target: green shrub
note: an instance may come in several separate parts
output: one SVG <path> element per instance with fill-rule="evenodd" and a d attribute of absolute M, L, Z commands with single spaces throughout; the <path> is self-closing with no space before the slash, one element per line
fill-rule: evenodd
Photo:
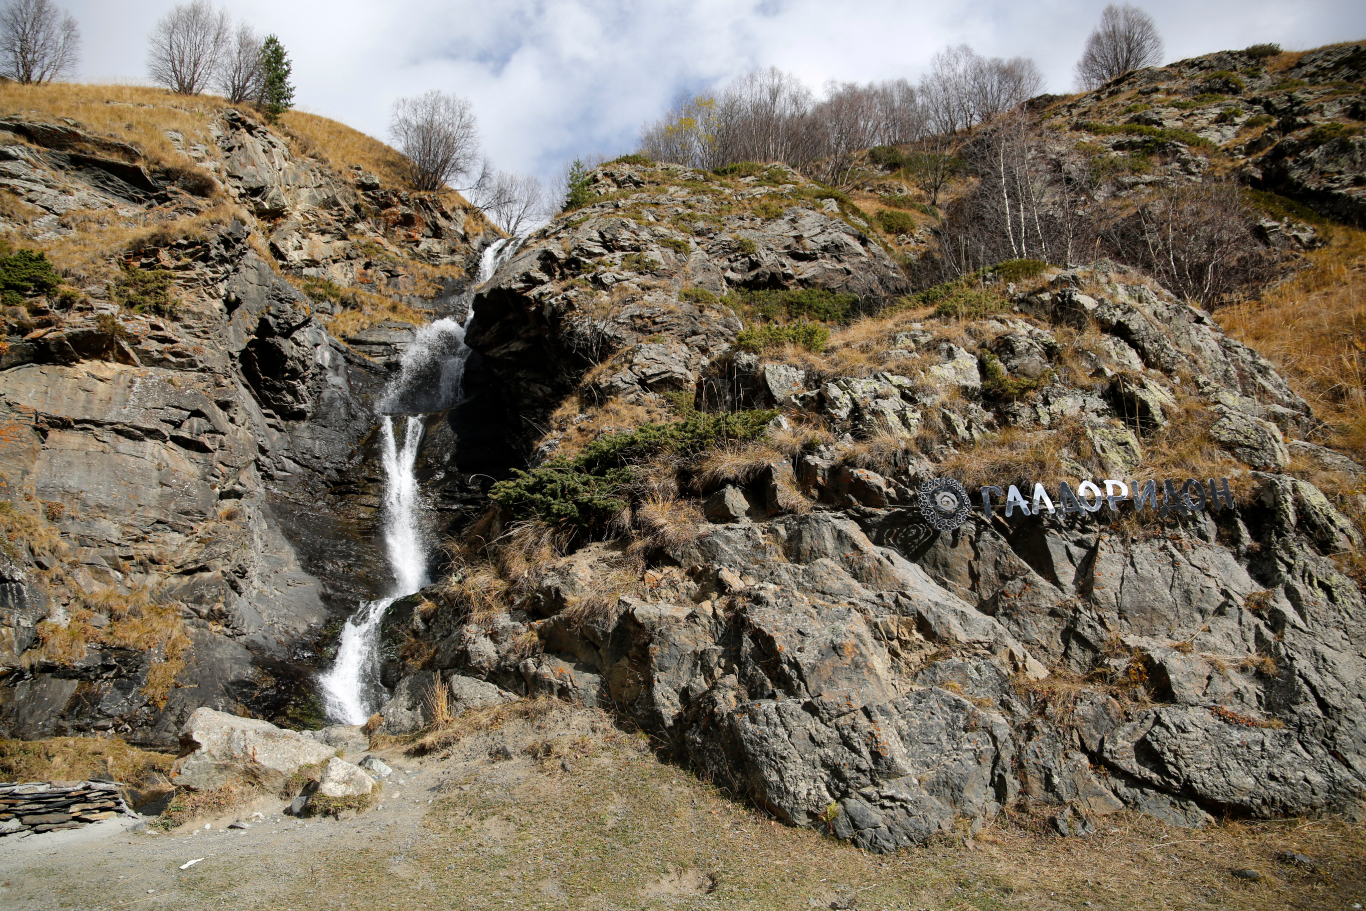
<path fill-rule="evenodd" d="M 939 218 L 939 212 L 933 207 L 915 200 L 904 194 L 893 194 L 881 197 L 880 201 L 885 205 L 900 209 L 917 211 L 935 218 Z"/>
<path fill-rule="evenodd" d="M 733 177 L 738 178 L 755 176 L 767 170 L 767 166 L 756 162 L 737 162 L 714 169 L 715 174 L 722 177 Z"/>
<path fill-rule="evenodd" d="M 1243 128 L 1257 128 L 1274 122 L 1275 118 L 1268 114 L 1262 113 L 1249 117 L 1242 125 Z"/>
<path fill-rule="evenodd" d="M 1313 209 L 1298 202 L 1271 192 L 1244 188 L 1240 192 L 1252 207 L 1278 220 L 1293 219 L 1316 225 L 1322 229 L 1329 228 L 1329 221 Z"/>
<path fill-rule="evenodd" d="M 823 351 L 829 340 L 830 332 L 828 328 L 817 323 L 799 321 L 786 324 L 768 324 L 743 330 L 737 335 L 736 346 L 742 350 L 758 352 L 788 344 L 795 344 L 817 353 Z"/>
<path fill-rule="evenodd" d="M 689 287 L 680 291 L 678 296 L 680 300 L 686 301 L 699 304 L 715 304 L 720 301 L 712 292 L 704 288 L 696 287 Z"/>
<path fill-rule="evenodd" d="M 517 520 L 534 518 L 589 535 L 604 533 L 609 522 L 629 504 L 629 485 L 635 475 L 630 466 L 654 454 L 666 451 L 687 459 L 727 441 L 756 439 L 764 434 L 767 425 L 779 412 L 763 410 L 713 414 L 693 411 L 679 421 L 663 424 L 647 424 L 631 432 L 608 435 L 594 442 L 576 457 L 553 460 L 536 469 L 514 471 L 514 477 L 493 485 L 489 497 Z"/>
<path fill-rule="evenodd" d="M 1209 74 L 1199 87 L 1207 93 L 1239 94 L 1245 89 L 1245 83 L 1239 74 L 1229 71 L 1217 71 Z"/>
<path fill-rule="evenodd" d="M 139 312 L 148 312 L 162 316 L 172 316 L 179 304 L 175 289 L 173 272 L 161 269 L 142 270 L 139 266 L 125 264 L 121 275 L 110 287 L 110 298 L 120 305 Z"/>
<path fill-rule="evenodd" d="M 61 284 L 61 278 L 55 271 L 43 252 L 25 249 L 10 253 L 10 246 L 0 241 L 0 297 L 7 306 L 18 306 L 23 302 L 23 298 L 55 293 Z"/>
<path fill-rule="evenodd" d="M 628 271 L 639 273 L 649 273 L 661 267 L 660 262 L 641 253 L 629 253 L 622 259 L 622 267 Z"/>
<path fill-rule="evenodd" d="M 675 238 L 665 238 L 658 241 L 661 246 L 670 249 L 681 255 L 687 256 L 690 252 L 691 248 L 687 241 Z"/>
<path fill-rule="evenodd" d="M 750 211 L 755 215 L 766 220 L 779 219 L 789 207 L 776 199 L 764 198 L 753 203 Z"/>
<path fill-rule="evenodd" d="M 1036 277 L 1041 274 L 1048 268 L 1048 264 L 1042 261 L 1033 259 L 1014 259 L 1005 261 L 982 271 L 983 277 L 989 276 L 995 280 L 1006 282 L 1017 282 Z"/>
<path fill-rule="evenodd" d="M 740 253 L 747 255 L 754 255 L 757 251 L 757 247 L 755 243 L 752 239 L 742 237 L 737 240 L 737 247 Z"/>
<path fill-rule="evenodd" d="M 1129 105 L 1124 109 L 1122 113 L 1127 114 L 1132 114 L 1145 112 L 1152 109 L 1152 105 L 1145 102 L 1138 102 Z"/>
<path fill-rule="evenodd" d="M 1156 151 L 1161 145 L 1171 142 L 1180 142 L 1189 146 L 1211 149 L 1217 148 L 1213 142 L 1192 132 L 1178 129 L 1170 129 L 1138 124 L 1122 124 L 1118 125 L 1093 122 L 1084 122 L 1078 125 L 1082 130 L 1099 135 L 1112 135 L 1123 134 L 1147 137 L 1150 141 L 1145 147 L 1145 151 Z"/>
<path fill-rule="evenodd" d="M 1004 312 L 1008 307 L 1008 301 L 1001 295 L 985 289 L 961 287 L 951 291 L 938 300 L 934 315 L 941 318 L 978 319 Z"/>
<path fill-rule="evenodd" d="M 623 164 L 650 167 L 655 164 L 654 160 L 642 154 L 636 153 L 630 153 L 618 157 L 611 162 L 611 164 Z"/>
<path fill-rule="evenodd" d="M 876 220 L 879 227 L 888 234 L 896 235 L 911 234 L 918 228 L 916 221 L 910 214 L 904 211 L 892 209 L 886 209 L 877 213 Z"/>
<path fill-rule="evenodd" d="M 744 292 L 731 296 L 730 302 L 742 310 L 752 312 L 767 322 L 785 322 L 790 320 L 803 319 L 825 322 L 843 323 L 862 313 L 861 302 L 857 295 L 836 293 L 823 289 L 793 289 L 789 290 L 767 290 Z"/>
<path fill-rule="evenodd" d="M 979 359 L 982 376 L 982 389 L 985 396 L 1000 400 L 1013 400 L 1018 399 L 1039 388 L 1045 382 L 1047 374 L 1032 379 L 1020 378 L 1011 378 L 998 358 L 990 352 L 984 352 Z"/>
<path fill-rule="evenodd" d="M 1244 53 L 1256 59 L 1263 59 L 1279 55 L 1282 51 L 1281 45 L 1274 43 L 1259 43 L 1250 46 L 1244 50 Z"/>
<path fill-rule="evenodd" d="M 1129 154 L 1101 154 L 1090 159 L 1089 164 L 1092 175 L 1098 179 L 1118 174 L 1143 174 L 1150 173 L 1152 169 L 1152 159 L 1146 154 L 1141 152 Z"/>
<path fill-rule="evenodd" d="M 1314 148 L 1354 135 L 1359 130 L 1337 122 L 1329 122 L 1317 126 L 1312 129 L 1305 140 L 1308 146 Z"/>
<path fill-rule="evenodd" d="M 1233 121 L 1238 117 L 1242 116 L 1243 112 L 1240 108 L 1235 106 L 1222 111 L 1215 118 L 1215 123 L 1228 123 Z"/>
<path fill-rule="evenodd" d="M 895 171 L 908 167 L 911 156 L 891 146 L 878 146 L 869 150 L 869 160 L 880 167 Z"/>

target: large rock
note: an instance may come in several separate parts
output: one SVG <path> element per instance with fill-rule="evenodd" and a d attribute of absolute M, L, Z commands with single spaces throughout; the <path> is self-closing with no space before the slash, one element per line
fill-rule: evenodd
<path fill-rule="evenodd" d="M 200 708 L 193 713 L 181 733 L 181 755 L 174 764 L 171 779 L 175 785 L 196 790 L 208 790 L 220 787 L 242 774 L 264 774 L 269 778 L 285 778 L 303 766 L 325 762 L 336 757 L 335 748 L 260 720 L 233 716 L 207 708 Z"/>
<path fill-rule="evenodd" d="M 316 792 L 326 797 L 335 798 L 361 797 L 370 793 L 375 785 L 374 780 L 361 768 L 337 758 L 331 758 L 322 771 Z"/>

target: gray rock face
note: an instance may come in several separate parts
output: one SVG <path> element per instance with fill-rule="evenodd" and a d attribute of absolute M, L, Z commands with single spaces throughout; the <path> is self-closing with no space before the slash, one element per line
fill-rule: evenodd
<path fill-rule="evenodd" d="M 688 220 L 693 189 L 629 166 L 601 170 L 600 186 L 622 193 L 546 229 L 500 274 L 475 310 L 485 322 L 472 336 L 522 408 L 546 411 L 582 375 L 576 402 L 660 408 L 663 397 L 634 365 L 667 358 L 692 375 L 693 407 L 716 411 L 783 406 L 785 427 L 818 425 L 829 434 L 774 456 L 747 482 L 697 486 L 707 522 L 640 549 L 649 566 L 639 584 L 623 591 L 615 550 L 599 543 L 542 567 L 504 616 L 474 624 L 460 608 L 438 613 L 424 630 L 441 673 L 474 675 L 516 692 L 544 692 L 625 712 L 687 765 L 796 825 L 817 825 L 875 851 L 896 850 L 1022 799 L 1050 806 L 1060 832 L 1085 836 L 1103 815 L 1130 806 L 1177 825 L 1201 825 L 1220 814 L 1263 816 L 1355 807 L 1366 795 L 1363 597 L 1330 556 L 1360 545 L 1360 533 L 1316 486 L 1290 474 L 1290 441 L 1313 430 L 1313 412 L 1261 355 L 1227 338 L 1210 316 L 1110 265 L 1046 273 L 1034 289 L 1013 294 L 1011 316 L 953 324 L 888 320 L 887 339 L 857 338 L 864 361 L 804 358 L 800 367 L 776 353 L 739 351 L 702 293 L 671 301 L 680 283 L 721 293 L 758 270 L 778 288 L 799 285 L 779 235 L 800 215 L 773 216 L 742 245 L 704 231 L 679 248 L 658 242 Z M 1110 515 L 976 511 L 957 529 L 937 533 L 920 515 L 917 490 L 928 479 L 975 469 L 976 446 L 1004 483 L 1032 493 L 1029 472 L 1136 483 L 1175 428 L 1187 429 L 1238 488 L 1234 507 L 1117 526 Z M 878 277 L 877 255 L 845 247 L 838 256 Z M 551 426 L 536 452 L 544 456 L 573 431 L 571 421 Z M 841 287 L 828 263 L 814 287 Z M 542 651 L 513 647 L 534 637 Z"/>
<path fill-rule="evenodd" d="M 230 715 L 201 707 L 193 713 L 181 733 L 181 755 L 172 769 L 172 782 L 178 786 L 199 790 L 210 790 L 221 786 L 247 768 L 282 779 L 305 765 L 341 761 L 334 758 L 336 749 L 295 732 L 281 729 L 264 721 Z M 351 765 L 354 770 L 369 782 L 369 777 Z"/>
<path fill-rule="evenodd" d="M 140 743 L 171 746 L 193 709 L 246 707 L 278 718 L 292 710 L 312 711 L 308 674 L 285 660 L 296 645 L 317 636 L 333 610 L 372 594 L 366 567 L 384 564 L 365 539 L 378 505 L 378 473 L 369 469 L 375 401 L 403 338 L 371 339 L 376 360 L 332 337 L 323 319 L 347 305 L 320 294 L 310 299 L 280 274 L 441 310 L 460 288 L 454 284 L 417 294 L 417 276 L 430 266 L 472 267 L 495 232 L 481 218 L 326 166 L 244 112 L 225 110 L 205 121 L 203 144 L 167 136 L 196 166 L 178 177 L 143 159 L 137 149 L 67 124 L 0 118 L 0 132 L 27 140 L 0 151 L 0 185 L 37 214 L 4 223 L 20 245 L 71 235 L 60 216 L 79 209 L 146 227 L 206 210 L 208 187 L 254 216 L 224 224 L 216 213 L 188 232 L 179 225 L 109 256 L 169 276 L 175 302 L 168 312 L 116 304 L 105 279 L 70 278 L 81 293 L 74 305 L 36 299 L 3 311 L 5 344 L 0 346 L 0 426 L 4 427 L 3 473 L 17 509 L 59 538 L 59 547 L 24 541 L 0 563 L 0 666 L 19 668 L 0 681 L 0 733 L 23 738 L 111 730 Z M 158 607 L 157 633 L 123 637 L 120 605 L 144 597 Z M 43 646 L 44 625 L 88 646 L 57 654 Z"/>
<path fill-rule="evenodd" d="M 748 177 L 733 186 L 710 175 L 663 163 L 656 168 L 617 164 L 594 171 L 592 191 L 598 197 L 571 220 L 560 220 L 530 237 L 474 303 L 475 317 L 467 340 L 505 384 L 509 399 L 539 427 L 586 368 L 612 356 L 594 383 L 596 393 L 636 404 L 654 393 L 689 390 L 712 360 L 728 348 L 742 325 L 729 308 L 695 295 L 722 295 L 728 288 L 820 288 L 857 295 L 875 307 L 907 291 L 906 280 L 890 257 L 856 226 L 797 193 L 808 182 L 783 168 L 788 183 L 769 188 Z M 769 395 L 786 398 L 796 391 L 795 376 L 774 374 Z M 756 217 L 743 210 L 758 203 L 782 206 L 779 217 Z M 627 300 L 622 306 L 603 306 L 607 300 Z M 528 436 L 520 441 L 528 452 L 534 443 Z"/>

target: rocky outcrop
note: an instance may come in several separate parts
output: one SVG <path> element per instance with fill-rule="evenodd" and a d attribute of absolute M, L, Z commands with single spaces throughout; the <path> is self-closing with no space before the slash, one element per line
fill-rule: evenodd
<path fill-rule="evenodd" d="M 1140 187 L 1164 176 L 1180 177 L 1203 172 L 1209 163 L 1189 151 L 1195 143 L 1206 143 L 1227 155 L 1250 185 L 1299 201 L 1344 222 L 1362 224 L 1366 217 L 1366 193 L 1359 178 L 1366 168 L 1365 145 L 1358 126 L 1365 112 L 1358 96 L 1342 87 L 1360 81 L 1366 73 L 1366 45 L 1347 43 L 1265 59 L 1245 52 L 1223 52 L 1129 73 L 1084 96 L 1044 107 L 1045 116 L 1055 116 L 1057 124 L 1087 134 L 1086 141 L 1114 152 L 1119 163 L 1127 153 L 1147 154 L 1156 142 L 1168 150 L 1170 163 L 1151 174 L 1141 170 L 1124 178 L 1131 187 Z M 1261 229 L 1271 243 L 1305 250 L 1321 243 L 1313 228 L 1290 219 L 1265 219 Z"/>
<path fill-rule="evenodd" d="M 519 439 L 527 447 L 541 436 L 537 430 L 590 367 L 613 355 L 590 391 L 632 403 L 659 392 L 691 390 L 702 367 L 730 347 L 741 325 L 729 307 L 718 305 L 718 298 L 733 289 L 818 288 L 852 296 L 870 312 L 908 290 L 906 280 L 890 257 L 860 228 L 861 216 L 845 217 L 834 199 L 789 169 L 774 165 L 761 176 L 729 180 L 674 165 L 661 165 L 644 176 L 638 167 L 618 164 L 596 170 L 590 189 L 596 199 L 578 213 L 531 236 L 499 270 L 496 280 L 478 300 L 467 342 L 483 356 L 484 368 L 502 380 L 509 405 L 522 417 Z"/>
<path fill-rule="evenodd" d="M 19 245 L 70 239 L 85 219 L 126 219 L 165 227 L 103 252 L 108 261 L 73 272 L 65 299 L 35 298 L 5 312 L 6 343 L 0 346 L 0 462 L 14 549 L 1 558 L 0 732 L 26 738 L 109 730 L 144 744 L 170 746 L 194 709 L 248 710 L 293 723 L 323 721 L 309 676 L 330 619 L 386 583 L 369 532 L 380 502 L 372 442 L 378 399 L 415 327 L 397 323 L 382 344 L 349 346 L 330 329 L 358 325 L 353 309 L 379 301 L 434 312 L 449 308 L 494 232 L 478 213 L 381 185 L 372 174 L 336 171 L 298 139 L 229 107 L 206 119 L 202 141 L 171 130 L 165 136 L 193 165 L 170 170 L 138 149 L 71 126 L 12 117 L 0 121 L 0 137 L 24 137 L 0 146 L 0 185 L 37 213 L 3 227 Z"/>
<path fill-rule="evenodd" d="M 1313 413 L 1265 358 L 1224 335 L 1211 316 L 1113 265 L 1047 272 L 1000 294 L 997 314 L 962 321 L 900 306 L 833 336 L 829 352 L 739 351 L 733 340 L 747 272 L 730 265 L 732 243 L 719 236 L 685 254 L 657 241 L 691 217 L 679 198 L 702 192 L 671 169 L 615 164 L 597 172 L 605 200 L 551 225 L 506 266 L 477 306 L 477 340 L 523 410 L 544 415 L 559 390 L 573 387 L 533 450 L 543 459 L 616 431 L 623 408 L 666 421 L 681 391 L 694 409 L 781 409 L 749 468 L 680 475 L 673 495 L 655 468 L 637 475 L 639 517 L 670 496 L 696 497 L 705 514 L 679 507 L 666 532 L 583 544 L 510 580 L 506 613 L 473 612 L 454 584 L 423 594 L 446 606 L 405 626 L 430 648 L 425 673 L 477 677 L 513 692 L 544 692 L 625 713 L 681 761 L 793 824 L 818 826 L 873 850 L 895 850 L 1022 800 L 1056 808 L 1061 829 L 1089 832 L 1096 817 L 1129 806 L 1179 825 L 1199 825 L 1215 815 L 1273 816 L 1329 809 L 1359 814 L 1366 787 L 1363 597 L 1333 557 L 1360 544 L 1360 532 L 1323 491 L 1289 472 L 1288 453 L 1315 453 Z M 860 271 L 887 296 L 897 287 L 878 278 L 882 251 L 853 242 L 810 273 L 768 269 L 766 288 L 846 289 L 841 276 Z M 746 262 L 779 262 L 808 234 L 804 216 L 767 206 Z M 921 484 L 945 476 L 964 480 L 972 500 L 963 524 L 940 530 L 926 518 Z M 1058 483 L 1121 478 L 1133 495 L 1151 477 L 1160 499 L 1143 513 L 1113 486 L 1065 513 Z M 1164 477 L 1200 473 L 1200 508 L 1184 507 L 1164 491 Z M 625 236 L 653 266 L 647 279 L 623 271 Z M 1233 479 L 1224 500 L 1203 493 L 1207 475 Z M 598 349 L 585 342 L 588 325 L 602 327 Z M 996 484 L 994 512 L 976 504 Z M 1002 509 L 1010 485 L 1020 506 Z"/>

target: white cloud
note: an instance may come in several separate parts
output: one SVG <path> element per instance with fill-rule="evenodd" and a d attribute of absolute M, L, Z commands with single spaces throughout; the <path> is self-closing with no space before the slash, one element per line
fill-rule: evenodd
<path fill-rule="evenodd" d="M 235 0 L 224 4 L 232 14 L 279 36 L 293 59 L 297 105 L 384 139 L 393 99 L 438 88 L 462 94 L 474 102 L 487 152 L 499 167 L 549 176 L 574 154 L 629 151 L 642 123 L 660 115 L 680 91 L 723 81 L 757 66 L 774 65 L 797 74 L 818 90 L 827 80 L 917 79 L 937 49 L 966 41 L 983 55 L 1032 57 L 1046 74 L 1049 91 L 1069 91 L 1073 65 L 1104 3 L 1060 0 L 1038 3 L 878 0 L 836 3 L 826 0 L 493 0 L 406 0 L 402 2 Z M 1159 25 L 1171 60 L 1268 40 L 1301 49 L 1366 36 L 1366 6 L 1355 2 L 1252 0 L 1191 3 L 1186 0 L 1141 3 Z M 156 19 L 174 5 L 168 0 L 59 2 L 78 18 L 85 39 L 84 80 L 139 79 L 144 71 L 146 37 Z"/>

